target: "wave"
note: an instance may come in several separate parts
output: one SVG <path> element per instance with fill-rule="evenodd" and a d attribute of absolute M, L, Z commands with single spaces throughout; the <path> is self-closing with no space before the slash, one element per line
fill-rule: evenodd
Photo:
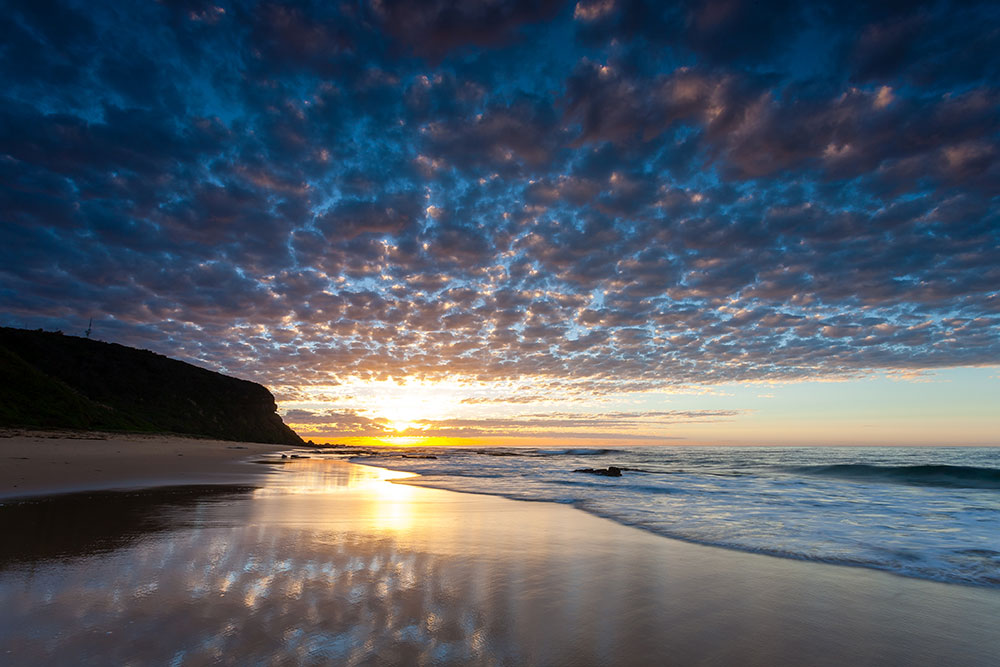
<path fill-rule="evenodd" d="M 552 488 L 542 495 L 537 495 L 538 490 L 486 488 L 465 485 L 466 476 L 446 475 L 426 477 L 420 475 L 392 481 L 394 483 L 443 489 L 465 493 L 496 496 L 527 502 L 550 502 L 573 506 L 582 511 L 620 524 L 637 528 L 665 537 L 690 543 L 788 559 L 886 571 L 903 576 L 955 584 L 1000 588 L 1000 552 L 988 549 L 964 549 L 942 556 L 931 554 L 926 558 L 899 550 L 894 552 L 884 549 L 882 555 L 844 552 L 833 553 L 757 543 L 749 543 L 720 536 L 710 537 L 678 527 L 666 526 L 650 520 L 641 512 L 637 513 L 631 503 L 626 506 L 604 506 L 573 493 L 561 493 L 553 489 L 609 488 L 606 484 L 589 480 L 552 480 Z M 648 492 L 658 495 L 690 494 L 688 490 L 671 488 L 630 485 L 629 490 Z M 939 467 L 935 466 L 908 466 L 913 467 Z"/>
<path fill-rule="evenodd" d="M 790 471 L 811 475 L 834 477 L 862 481 L 873 481 L 921 486 L 965 488 L 1000 489 L 1000 469 L 981 467 L 946 465 L 881 466 L 865 464 L 837 464 L 833 465 L 805 466 L 789 468 Z"/>
<path fill-rule="evenodd" d="M 734 451 L 731 456 L 711 459 L 697 452 L 593 447 L 562 447 L 556 449 L 520 447 L 407 450 L 411 453 L 436 454 L 440 460 L 374 459 L 356 461 L 418 473 L 397 483 L 506 497 L 518 500 L 568 503 L 586 512 L 668 537 L 701 544 L 803 560 L 872 568 L 920 578 L 1000 588 L 1000 551 L 995 542 L 1000 519 L 1000 467 L 990 452 L 892 450 L 876 461 L 853 458 L 854 451 L 784 452 Z M 858 516 L 858 502 L 871 493 L 858 483 L 884 485 L 876 515 Z M 578 468 L 602 468 L 610 464 L 623 470 L 621 479 L 573 473 Z"/>

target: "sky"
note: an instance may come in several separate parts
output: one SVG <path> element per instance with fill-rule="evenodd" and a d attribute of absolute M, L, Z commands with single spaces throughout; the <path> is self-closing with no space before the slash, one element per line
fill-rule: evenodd
<path fill-rule="evenodd" d="M 287 423 L 316 442 L 423 444 L 1000 444 L 1000 6 L 993 2 L 582 1 L 270 2 L 0 0 L 0 325 L 84 333 L 92 317 L 92 338 L 143 348 L 269 386 Z"/>

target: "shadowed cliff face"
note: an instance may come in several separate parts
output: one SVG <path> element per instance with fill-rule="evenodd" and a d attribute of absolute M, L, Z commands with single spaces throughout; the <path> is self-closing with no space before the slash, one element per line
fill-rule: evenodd
<path fill-rule="evenodd" d="M 0 327 L 0 425 L 177 432 L 223 439 L 297 445 L 303 442 L 277 415 L 273 394 L 259 384 L 230 377 L 143 350 L 53 333 Z"/>

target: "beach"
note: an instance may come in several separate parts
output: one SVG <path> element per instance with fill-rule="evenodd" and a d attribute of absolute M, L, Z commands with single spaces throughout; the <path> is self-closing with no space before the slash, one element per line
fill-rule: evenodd
<path fill-rule="evenodd" d="M 8 664 L 575 664 L 844 665 L 994 664 L 1000 646 L 994 623 L 1000 612 L 1000 590 L 910 579 L 878 571 L 783 559 L 685 543 L 593 516 L 563 504 L 519 501 L 394 483 L 408 474 L 337 461 L 296 460 L 258 472 L 238 459 L 268 453 L 211 447 L 182 502 L 168 488 L 146 492 L 71 494 L 4 504 L 3 511 L 40 531 L 60 531 L 64 507 L 86 515 L 88 505 L 128 508 L 128 520 L 100 526 L 100 540 L 84 534 L 59 553 L 8 554 L 0 569 L 0 654 Z M 100 483 L 124 489 L 140 480 L 134 475 L 130 481 L 101 478 Z M 177 484 L 181 469 L 154 478 Z M 237 483 L 211 492 L 205 481 Z M 63 490 L 81 486 L 66 475 Z"/>
<path fill-rule="evenodd" d="M 1000 667 L 1000 37 L 1000 2 L 752 2 L 736 0 L 401 1 L 183 0 L 137 2 L 50 0 L 4 4 L 0 145 L 0 667 L 283 665 Z"/>
<path fill-rule="evenodd" d="M 7 429 L 0 434 L 0 499 L 91 490 L 122 489 L 187 484 L 248 484 L 265 472 L 264 466 L 250 465 L 245 461 L 254 455 L 289 450 L 288 446 L 215 440 L 159 434 L 135 434 L 65 431 L 35 431 Z"/>

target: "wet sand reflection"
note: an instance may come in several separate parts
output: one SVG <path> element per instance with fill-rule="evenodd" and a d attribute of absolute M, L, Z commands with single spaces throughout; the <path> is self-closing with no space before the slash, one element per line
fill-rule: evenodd
<path fill-rule="evenodd" d="M 296 461 L 253 494 L 201 502 L 180 512 L 151 510 L 184 521 L 168 530 L 138 533 L 115 549 L 61 561 L 20 562 L 0 571 L 0 659 L 15 664 L 332 664 L 637 664 L 670 661 L 763 664 L 796 660 L 817 664 L 927 663 L 945 656 L 964 664 L 988 664 L 1000 644 L 988 622 L 1000 608 L 997 592 L 913 581 L 878 573 L 787 561 L 680 544 L 558 506 L 527 504 L 389 483 L 395 473 L 337 462 Z"/>
<path fill-rule="evenodd" d="M 31 565 L 50 560 L 65 560 L 116 550 L 148 535 L 173 530 L 184 525 L 196 525 L 211 503 L 229 501 L 236 495 L 252 493 L 254 486 L 204 486 L 167 487 L 132 491 L 99 491 L 74 493 L 17 500 L 0 501 L 0 534 L 9 538 L 0 541 L 0 570 L 22 564 Z"/>

